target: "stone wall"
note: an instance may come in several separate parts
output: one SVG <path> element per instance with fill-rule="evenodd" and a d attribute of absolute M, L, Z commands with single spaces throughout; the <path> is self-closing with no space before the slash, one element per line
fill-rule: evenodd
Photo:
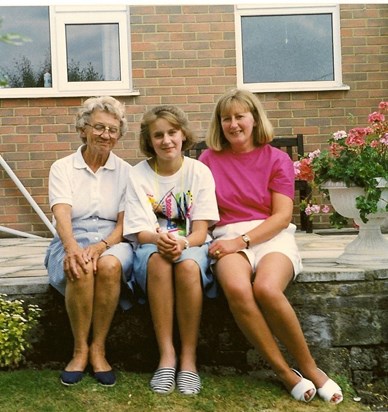
<path fill-rule="evenodd" d="M 328 372 L 346 375 L 357 388 L 374 381 L 384 379 L 388 382 L 388 270 L 375 270 L 371 271 L 311 274 L 302 272 L 297 282 L 291 284 L 286 293 L 297 312 L 310 347 L 320 367 Z M 226 299 L 222 296 L 214 300 L 206 300 L 204 304 L 198 354 L 198 362 L 202 370 L 242 372 L 267 373 L 269 368 L 247 341 L 236 326 L 227 306 Z M 115 367 L 131 371 L 152 371 L 157 364 L 158 356 L 150 315 L 147 305 L 139 305 L 127 312 L 117 310 L 108 339 L 108 357 Z M 61 369 L 70 358 L 72 349 L 72 339 L 62 296 L 48 286 L 44 293 L 21 296 L 28 302 L 38 304 L 43 310 L 40 326 L 34 338 L 34 344 L 32 352 L 28 354 L 28 361 L 38 365 L 44 365 Z"/>

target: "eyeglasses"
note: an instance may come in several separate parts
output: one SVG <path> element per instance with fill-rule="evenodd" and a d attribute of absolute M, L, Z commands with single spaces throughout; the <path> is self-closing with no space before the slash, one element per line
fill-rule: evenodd
<path fill-rule="evenodd" d="M 85 122 L 85 125 L 92 127 L 93 131 L 93 134 L 100 136 L 106 131 L 107 131 L 110 137 L 113 138 L 118 138 L 119 134 L 119 128 L 115 127 L 110 127 L 103 124 L 99 124 L 93 125 L 90 124 Z"/>

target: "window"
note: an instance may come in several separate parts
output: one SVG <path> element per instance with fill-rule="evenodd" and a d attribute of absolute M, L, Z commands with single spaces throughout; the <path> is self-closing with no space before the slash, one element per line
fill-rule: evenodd
<path fill-rule="evenodd" d="M 270 6 L 237 5 L 235 9 L 236 42 L 237 62 L 237 77 L 238 87 L 247 88 L 253 92 L 349 89 L 349 87 L 342 84 L 339 5 L 309 6 L 304 5 L 286 6 Z"/>
<path fill-rule="evenodd" d="M 92 6 L 32 6 L 0 7 L 0 15 L 2 19 L 0 34 L 17 33 L 28 40 L 17 46 L 0 42 L 0 78 L 8 84 L 0 88 L 0 97 L 42 97 L 94 95 L 98 94 L 123 95 L 138 94 L 132 86 L 130 59 L 129 10 L 126 5 L 103 6 L 96 5 Z"/>

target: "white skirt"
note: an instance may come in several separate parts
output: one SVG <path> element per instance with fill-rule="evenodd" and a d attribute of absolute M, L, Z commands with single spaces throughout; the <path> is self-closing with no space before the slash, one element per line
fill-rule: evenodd
<path fill-rule="evenodd" d="M 291 260 L 294 270 L 294 280 L 303 268 L 302 263 L 295 237 L 296 226 L 290 222 L 289 226 L 271 239 L 253 246 L 248 249 L 242 249 L 241 252 L 245 253 L 252 267 L 252 271 L 255 272 L 258 264 L 263 257 L 269 253 L 274 252 L 278 252 L 284 254 Z M 217 227 L 213 230 L 213 235 L 214 239 L 233 239 L 249 231 L 263 223 L 266 220 L 252 220 L 254 221 L 239 222 Z"/>

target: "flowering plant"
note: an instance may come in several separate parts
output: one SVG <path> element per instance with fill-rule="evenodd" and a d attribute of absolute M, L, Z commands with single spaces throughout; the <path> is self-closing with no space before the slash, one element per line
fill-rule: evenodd
<path fill-rule="evenodd" d="M 25 360 L 24 352 L 32 347 L 30 340 L 34 328 L 38 325 L 38 320 L 41 314 L 41 310 L 37 305 L 29 304 L 27 306 L 23 300 L 8 300 L 6 294 L 0 294 L 0 368 L 8 367 L 13 368 L 18 366 L 21 362 Z"/>
<path fill-rule="evenodd" d="M 343 182 L 348 186 L 358 186 L 364 188 L 365 195 L 357 197 L 356 206 L 363 222 L 367 222 L 367 216 L 378 211 L 378 203 L 382 189 L 378 187 L 379 182 L 378 178 L 382 178 L 388 181 L 388 122 L 383 114 L 388 111 L 388 102 L 380 102 L 379 109 L 368 116 L 368 127 L 354 127 L 347 132 L 343 130 L 337 131 L 328 140 L 329 148 L 323 151 L 317 150 L 294 163 L 295 175 L 297 179 L 308 181 L 312 187 L 317 189 L 329 200 L 328 191 L 322 187 L 326 181 Z M 315 204 L 310 199 L 300 206 L 310 218 L 320 211 L 327 213 L 330 208 L 326 205 L 322 206 Z M 335 211 L 330 218 L 331 224 L 338 228 L 345 226 L 348 220 Z M 385 208 L 388 212 L 388 203 Z"/>

